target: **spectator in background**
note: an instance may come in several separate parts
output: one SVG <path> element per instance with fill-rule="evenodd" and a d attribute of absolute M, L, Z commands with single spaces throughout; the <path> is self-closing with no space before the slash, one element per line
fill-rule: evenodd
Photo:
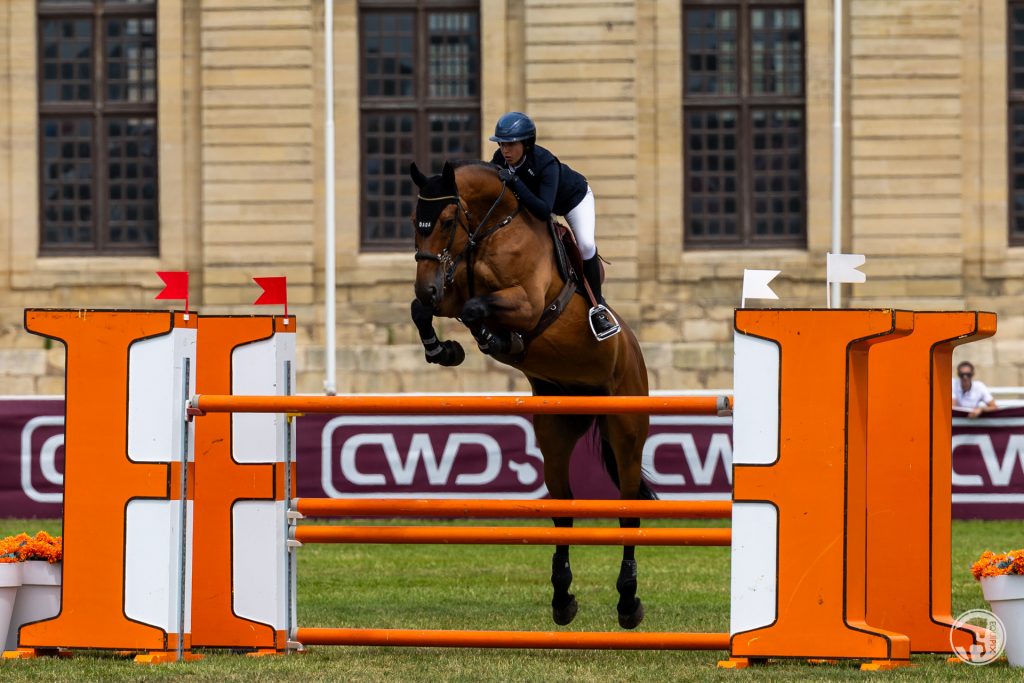
<path fill-rule="evenodd" d="M 953 378 L 953 407 L 967 410 L 969 417 L 974 418 L 985 412 L 995 410 L 997 406 L 992 394 L 984 383 L 974 379 L 974 367 L 972 363 L 964 361 L 957 366 L 957 377 Z"/>

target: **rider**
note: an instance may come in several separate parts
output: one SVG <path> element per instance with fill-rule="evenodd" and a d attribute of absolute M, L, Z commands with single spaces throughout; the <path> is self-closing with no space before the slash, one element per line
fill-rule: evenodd
<path fill-rule="evenodd" d="M 601 293 L 600 269 L 595 240 L 595 207 L 593 193 L 585 177 L 568 166 L 543 147 L 536 145 L 536 127 L 530 117 L 520 112 L 508 112 L 499 118 L 490 140 L 500 144 L 490 162 L 502 167 L 498 175 L 518 197 L 531 214 L 543 221 L 548 222 L 552 214 L 563 216 L 574 233 L 583 261 L 583 274 L 597 302 L 589 311 L 590 324 L 595 337 L 600 341 L 612 336 L 620 331 L 620 326 L 605 305 Z"/>

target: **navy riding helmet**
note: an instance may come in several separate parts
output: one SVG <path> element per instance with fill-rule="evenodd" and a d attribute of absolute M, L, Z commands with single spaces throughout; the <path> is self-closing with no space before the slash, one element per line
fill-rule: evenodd
<path fill-rule="evenodd" d="M 534 139 L 536 135 L 536 126 L 530 117 L 520 112 L 508 112 L 500 117 L 496 125 L 494 135 L 489 138 L 491 142 L 508 143 Z"/>

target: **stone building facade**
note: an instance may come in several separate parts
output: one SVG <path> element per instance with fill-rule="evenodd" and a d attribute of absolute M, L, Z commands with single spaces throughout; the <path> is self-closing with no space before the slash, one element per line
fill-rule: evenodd
<path fill-rule="evenodd" d="M 364 250 L 361 240 L 362 163 L 360 13 L 375 8 L 371 0 L 336 0 L 333 5 L 335 184 L 325 188 L 324 0 L 160 0 L 155 4 L 159 222 L 158 249 L 139 255 L 56 253 L 41 247 L 40 17 L 47 0 L 7 0 L 0 11 L 0 297 L 0 395 L 62 393 L 63 351 L 21 330 L 24 307 L 159 308 L 157 270 L 189 270 L 193 307 L 205 313 L 252 313 L 257 292 L 252 276 L 287 275 L 290 310 L 299 317 L 299 391 L 321 393 L 325 373 L 324 286 L 324 197 L 332 191 L 337 205 L 337 386 L 339 393 L 526 390 L 520 375 L 472 351 L 458 370 L 427 366 L 408 315 L 415 265 L 410 250 Z M 802 20 L 803 234 L 799 246 L 693 247 L 687 241 L 686 11 L 707 4 L 684 0 L 479 0 L 479 148 L 489 154 L 487 135 L 500 113 L 525 110 L 537 120 L 542 143 L 587 176 L 598 199 L 598 247 L 609 262 L 606 296 L 643 342 L 654 390 L 731 387 L 731 321 L 745 268 L 780 269 L 774 288 L 785 307 L 823 306 L 825 253 L 831 248 L 833 0 L 794 2 Z M 867 282 L 844 289 L 843 306 L 992 310 L 1000 315 L 996 338 L 970 345 L 970 356 L 989 385 L 1024 385 L 1024 242 L 1013 226 L 1014 129 L 1011 24 L 1015 3 L 995 0 L 846 0 L 845 36 L 843 251 L 867 255 Z M 440 332 L 473 346 L 456 322 L 444 321 Z M 424 11 L 446 4 L 411 0 L 405 4 Z"/>

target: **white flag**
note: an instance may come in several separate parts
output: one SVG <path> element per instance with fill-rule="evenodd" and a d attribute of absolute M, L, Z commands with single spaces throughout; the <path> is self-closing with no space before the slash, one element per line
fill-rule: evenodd
<path fill-rule="evenodd" d="M 741 304 L 741 308 L 745 307 L 745 301 L 747 298 L 758 299 L 779 299 L 775 292 L 767 285 L 782 271 L 776 270 L 756 270 L 744 269 L 743 280 Z"/>
<path fill-rule="evenodd" d="M 850 283 L 862 283 L 866 281 L 866 275 L 856 269 L 865 263 L 865 256 L 861 254 L 837 254 L 827 253 L 827 282 Z"/>

